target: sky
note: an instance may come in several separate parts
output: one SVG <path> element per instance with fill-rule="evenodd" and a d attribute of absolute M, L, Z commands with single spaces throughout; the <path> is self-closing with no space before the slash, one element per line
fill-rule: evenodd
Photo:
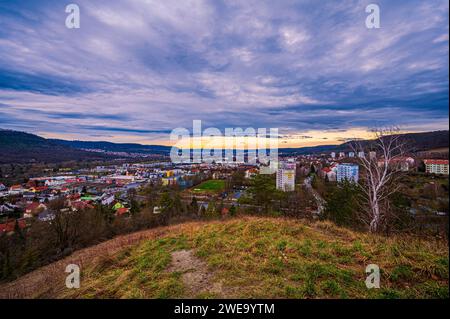
<path fill-rule="evenodd" d="M 158 144 L 170 144 L 169 135 L 174 128 L 182 127 L 192 131 L 193 120 L 202 120 L 202 128 L 215 127 L 222 131 L 226 128 L 278 128 L 281 146 L 292 147 L 340 143 L 349 139 L 370 137 L 372 128 L 394 126 L 410 132 L 448 129 L 449 77 L 449 9 L 447 0 L 419 1 L 376 1 L 380 9 L 380 28 L 367 29 L 365 22 L 368 15 L 364 8 L 373 1 L 338 1 L 190 0 L 136 0 L 16 1 L 0 0 L 0 128 L 18 130 L 53 138 Z M 80 7 L 80 29 L 68 29 L 65 24 L 68 14 L 65 9 L 72 2 Z"/>

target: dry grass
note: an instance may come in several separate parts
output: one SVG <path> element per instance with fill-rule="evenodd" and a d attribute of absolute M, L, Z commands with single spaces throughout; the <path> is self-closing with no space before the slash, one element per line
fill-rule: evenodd
<path fill-rule="evenodd" d="M 448 298 L 448 248 L 446 242 L 405 237 L 385 237 L 350 231 L 328 222 L 310 222 L 278 218 L 245 217 L 222 221 L 189 223 L 151 230 L 120 237 L 94 247 L 82 250 L 61 261 L 38 270 L 12 283 L 0 287 L 0 297 L 112 298 L 170 298 L 193 297 L 209 298 L 215 297 L 254 298 Z M 220 284 L 228 294 L 221 296 L 220 292 L 195 295 L 184 287 L 180 272 L 168 272 L 172 253 L 184 249 L 193 249 L 197 257 L 206 263 L 212 284 Z M 82 265 L 81 289 L 69 290 L 64 287 L 64 267 L 71 262 Z M 367 289 L 364 284 L 366 264 L 378 264 L 381 269 L 381 289 Z"/>

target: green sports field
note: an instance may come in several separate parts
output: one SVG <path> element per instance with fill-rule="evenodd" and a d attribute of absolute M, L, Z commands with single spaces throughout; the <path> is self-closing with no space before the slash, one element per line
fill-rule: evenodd
<path fill-rule="evenodd" d="M 194 187 L 193 186 L 193 191 L 196 192 L 218 192 L 222 191 L 225 187 L 225 181 L 223 180 L 208 180 L 204 182 Z"/>

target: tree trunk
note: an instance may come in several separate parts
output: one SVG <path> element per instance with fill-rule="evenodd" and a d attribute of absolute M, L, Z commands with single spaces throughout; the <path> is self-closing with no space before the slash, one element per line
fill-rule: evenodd
<path fill-rule="evenodd" d="M 378 231 L 380 215 L 379 204 L 377 199 L 375 197 L 374 199 L 371 206 L 372 214 L 372 219 L 370 223 L 370 232 L 372 232 L 374 233 Z"/>

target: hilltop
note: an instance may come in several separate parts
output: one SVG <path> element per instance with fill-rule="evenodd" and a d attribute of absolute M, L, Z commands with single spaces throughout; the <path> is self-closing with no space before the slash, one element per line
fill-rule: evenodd
<path fill-rule="evenodd" d="M 277 218 L 242 217 L 223 221 L 194 222 L 153 229 L 119 237 L 96 246 L 78 251 L 65 259 L 37 270 L 9 284 L 0 285 L 0 297 L 109 298 L 298 298 L 448 298 L 448 245 L 443 241 L 418 239 L 406 236 L 385 238 L 381 236 L 351 231 L 328 222 L 314 222 Z M 65 266 L 71 263 L 82 265 L 81 289 L 73 290 L 65 289 Z M 381 270 L 381 288 L 368 290 L 365 286 L 365 267 L 369 264 L 378 264 Z"/>

